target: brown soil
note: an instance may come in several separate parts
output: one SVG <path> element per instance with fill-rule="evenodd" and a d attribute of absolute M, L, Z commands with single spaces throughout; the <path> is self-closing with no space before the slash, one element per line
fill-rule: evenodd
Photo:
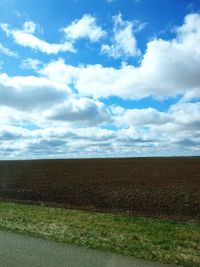
<path fill-rule="evenodd" d="M 50 203 L 54 206 L 73 207 L 90 210 L 115 212 L 172 218 L 187 218 L 196 220 L 200 219 L 200 157 L 181 157 L 179 158 L 132 158 L 98 159 L 42 160 L 12 161 L 0 161 L 0 198 L 7 199 L 40 203 Z"/>

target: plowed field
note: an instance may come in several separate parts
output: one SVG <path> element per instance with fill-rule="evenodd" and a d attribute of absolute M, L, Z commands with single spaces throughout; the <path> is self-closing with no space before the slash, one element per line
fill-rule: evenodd
<path fill-rule="evenodd" d="M 147 158 L 83 159 L 51 160 L 4 161 L 0 161 L 0 198 L 7 199 L 47 203 L 57 206 L 62 205 L 68 207 L 72 206 L 82 209 L 117 212 L 136 214 L 142 214 L 148 216 L 166 216 L 170 218 L 185 218 L 200 219 L 200 157 L 181 157 L 179 158 Z"/>

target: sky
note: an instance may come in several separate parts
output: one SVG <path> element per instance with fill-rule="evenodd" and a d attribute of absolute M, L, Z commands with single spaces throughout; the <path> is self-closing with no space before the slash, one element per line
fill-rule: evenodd
<path fill-rule="evenodd" d="M 0 5 L 0 159 L 68 158 L 115 157 L 184 156 L 200 156 L 200 0 L 100 0 L 96 1 L 86 0 L 1 0 Z"/>

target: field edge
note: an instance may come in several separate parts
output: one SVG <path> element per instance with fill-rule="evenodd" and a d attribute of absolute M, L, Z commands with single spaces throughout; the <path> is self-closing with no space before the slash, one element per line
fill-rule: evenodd
<path fill-rule="evenodd" d="M 200 235 L 200 224 L 195 224 L 191 225 L 170 221 L 122 215 L 100 213 L 84 211 L 72 210 L 57 208 L 45 207 L 4 202 L 0 202 L 0 229 L 23 234 L 27 234 L 36 237 L 62 242 L 69 244 L 98 249 L 103 251 L 115 253 L 127 256 L 132 256 L 147 260 L 173 264 L 178 264 L 184 266 L 199 266 L 200 262 L 200 256 L 198 250 Z M 168 233 L 166 236 L 166 230 Z"/>

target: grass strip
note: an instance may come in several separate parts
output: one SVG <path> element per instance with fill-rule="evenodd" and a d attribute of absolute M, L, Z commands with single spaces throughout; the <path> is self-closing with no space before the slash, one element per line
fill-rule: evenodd
<path fill-rule="evenodd" d="M 183 266 L 200 266 L 200 224 L 188 224 L 156 219 L 150 219 L 120 215 L 72 210 L 19 204 L 0 202 L 0 229 L 18 233 L 27 234 L 34 236 L 80 246 L 97 249 L 101 250 L 144 259 L 154 261 L 177 264 Z"/>

